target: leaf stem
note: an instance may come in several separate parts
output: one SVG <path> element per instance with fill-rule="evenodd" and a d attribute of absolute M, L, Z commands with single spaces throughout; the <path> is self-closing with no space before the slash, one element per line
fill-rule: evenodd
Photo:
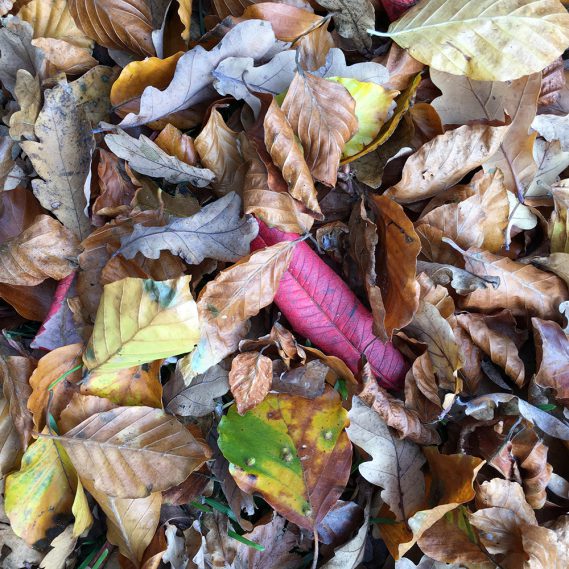
<path fill-rule="evenodd" d="M 317 530 L 318 529 L 314 528 L 314 555 L 312 565 L 312 569 L 316 569 L 318 564 L 319 550 L 319 543 Z"/>

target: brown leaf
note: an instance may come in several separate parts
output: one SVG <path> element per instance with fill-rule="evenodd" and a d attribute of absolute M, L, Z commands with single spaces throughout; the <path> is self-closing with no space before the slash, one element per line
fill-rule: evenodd
<path fill-rule="evenodd" d="M 403 91 L 408 87 L 412 79 L 424 69 L 424 64 L 416 60 L 404 49 L 400 47 L 394 42 L 392 42 L 388 54 L 382 58 L 376 60 L 386 66 L 389 72 L 389 80 L 388 84 L 391 88 Z"/>
<path fill-rule="evenodd" d="M 150 11 L 147 4 L 139 0 L 108 0 L 101 6 L 99 0 L 70 0 L 68 4 L 70 12 L 78 27 L 89 37 L 95 39 L 98 44 L 108 48 L 117 49 L 144 56 L 153 55 L 155 51 L 151 38 L 152 28 Z"/>
<path fill-rule="evenodd" d="M 154 141 L 160 148 L 169 154 L 190 165 L 196 165 L 198 160 L 198 155 L 193 141 L 191 137 L 183 133 L 169 122 L 163 130 L 159 134 Z"/>
<path fill-rule="evenodd" d="M 376 257 L 377 269 L 380 275 L 379 281 L 385 310 L 385 319 L 384 324 L 387 337 L 390 338 L 394 330 L 406 326 L 412 319 L 419 306 L 419 286 L 415 279 L 417 257 L 420 251 L 420 242 L 411 222 L 400 205 L 385 196 L 373 196 L 372 202 L 377 218 L 378 245 L 375 252 Z"/>
<path fill-rule="evenodd" d="M 551 272 L 562 278 L 569 288 L 569 253 L 554 253 L 547 257 L 536 257 L 532 258 L 532 264 Z"/>
<path fill-rule="evenodd" d="M 492 277 L 500 277 L 500 285 L 495 289 L 479 289 L 472 292 L 461 301 L 461 306 L 469 310 L 473 309 L 484 311 L 489 311 L 505 308 L 511 311 L 514 316 L 524 316 L 529 315 L 547 319 L 560 320 L 558 309 L 559 304 L 566 299 L 569 293 L 566 286 L 561 279 L 551 274 L 543 272 L 531 265 L 526 265 L 477 249 L 473 248 L 463 253 L 466 270 L 483 278 Z"/>
<path fill-rule="evenodd" d="M 98 65 L 99 61 L 90 55 L 90 51 L 76 46 L 69 42 L 58 39 L 41 37 L 32 40 L 32 44 L 43 52 L 47 61 L 46 70 L 46 75 L 52 77 L 62 72 L 72 76 L 82 75 L 82 74 Z"/>
<path fill-rule="evenodd" d="M 6 475 L 16 467 L 18 463 L 23 450 L 21 446 L 19 434 L 10 415 L 9 404 L 8 400 L 4 397 L 0 395 L 0 478 Z"/>
<path fill-rule="evenodd" d="M 557 323 L 536 318 L 532 318 L 536 356 L 537 372 L 534 381 L 541 387 L 553 389 L 556 400 L 565 405 L 569 403 L 569 368 L 559 363 L 569 361 L 569 338 Z"/>
<path fill-rule="evenodd" d="M 355 114 L 355 101 L 344 86 L 309 74 L 297 72 L 288 90 L 282 105 L 282 109 L 289 123 L 299 138 L 303 148 L 306 162 L 314 178 L 330 186 L 336 185 L 338 167 L 345 144 L 358 130 L 358 120 Z M 307 203 L 305 204 L 314 211 L 314 207 Z M 291 194 L 298 199 L 297 195 Z"/>
<path fill-rule="evenodd" d="M 493 325 L 500 316 L 493 316 L 489 317 L 478 314 L 461 314 L 457 316 L 457 321 L 462 328 L 469 333 L 474 343 L 488 355 L 492 361 L 503 369 L 519 388 L 523 387 L 525 380 L 525 368 L 518 352 L 518 346 L 507 333 L 507 328 L 511 326 L 512 332 L 516 324 L 510 312 L 504 311 L 501 315 L 506 324 L 506 332 Z"/>
<path fill-rule="evenodd" d="M 389 189 L 386 195 L 401 203 L 409 203 L 433 196 L 452 186 L 462 179 L 467 173 L 479 166 L 495 154 L 508 130 L 509 126 L 465 125 L 438 136 L 424 145 L 406 161 L 400 182 Z"/>
<path fill-rule="evenodd" d="M 142 406 L 132 407 L 119 407 L 93 415 L 63 435 L 56 437 L 67 451 L 82 480 L 93 480 L 96 489 L 110 496 L 126 498 L 141 498 L 150 495 L 154 491 L 162 491 L 182 482 L 209 457 L 210 451 L 204 444 L 200 443 L 177 421 L 160 410 Z"/>
<path fill-rule="evenodd" d="M 49 401 L 49 411 L 56 421 L 59 419 L 60 414 L 70 401 L 72 397 L 78 390 L 77 383 L 81 378 L 81 367 L 62 379 L 60 378 L 81 364 L 81 357 L 83 350 L 83 345 L 79 343 L 55 349 L 44 356 L 39 360 L 38 365 L 30 378 L 30 384 L 33 390 L 28 402 L 28 408 L 32 413 L 36 430 L 41 432 L 46 423 L 46 409 Z"/>
<path fill-rule="evenodd" d="M 323 219 L 311 174 L 303 155 L 303 151 L 296 140 L 294 132 L 285 114 L 274 98 L 264 118 L 265 144 L 267 149 L 275 164 L 279 167 L 286 182 L 291 196 L 304 204 L 313 216 L 317 219 Z"/>
<path fill-rule="evenodd" d="M 70 401 L 60 415 L 58 423 L 62 434 L 66 433 L 94 414 L 110 410 L 118 406 L 105 398 L 95 396 L 85 395 L 78 393 L 74 393 Z"/>
<path fill-rule="evenodd" d="M 549 234 L 551 241 L 550 249 L 552 253 L 569 253 L 569 183 L 564 180 L 551 187 L 555 208 L 552 214 L 549 226 Z"/>
<path fill-rule="evenodd" d="M 79 252 L 78 243 L 73 233 L 64 227 L 56 220 L 46 215 L 39 215 L 31 225 L 19 235 L 3 243 L 0 247 L 0 254 L 2 261 L 0 268 L 0 282 L 10 285 L 18 285 L 31 286 L 39 284 L 47 278 L 59 280 L 71 274 L 75 268 L 75 260 Z"/>
<path fill-rule="evenodd" d="M 373 408 L 387 425 L 396 431 L 401 439 L 408 439 L 418 444 L 425 445 L 439 444 L 441 440 L 436 430 L 429 426 L 422 424 L 417 412 L 406 408 L 402 401 L 389 395 L 386 390 L 379 386 L 372 376 L 365 385 L 364 390 L 358 395 L 367 405 Z"/>
<path fill-rule="evenodd" d="M 258 352 L 249 352 L 238 355 L 234 358 L 229 376 L 229 383 L 237 405 L 238 412 L 242 415 L 260 403 L 268 393 L 271 387 L 273 368 L 272 360 Z"/>
<path fill-rule="evenodd" d="M 412 367 L 407 373 L 405 385 L 405 406 L 418 412 L 422 420 L 425 420 L 423 415 L 417 407 L 413 406 L 409 406 L 409 397 L 415 393 L 411 386 L 414 383 L 417 389 L 430 404 L 423 403 L 422 407 L 427 406 L 436 416 L 442 408 L 440 398 L 438 392 L 438 387 L 432 364 L 428 353 L 425 352 L 414 361 Z M 416 404 L 416 396 L 414 401 Z"/>
<path fill-rule="evenodd" d="M 291 361 L 298 357 L 304 362 L 306 354 L 302 346 L 297 343 L 292 333 L 281 324 L 276 321 L 273 325 L 269 334 L 259 338 L 258 340 L 244 340 L 238 345 L 241 352 L 257 350 L 271 346 L 275 347 L 279 355 L 287 367 L 290 367 Z"/>
<path fill-rule="evenodd" d="M 0 359 L 0 378 L 3 385 L 3 391 L 4 397 L 9 406 L 11 420 L 18 434 L 22 450 L 26 450 L 30 441 L 33 428 L 33 419 L 31 414 L 27 407 L 28 401 L 32 393 L 32 388 L 30 385 L 29 380 L 35 367 L 34 361 L 28 358 L 21 356 L 10 356 Z"/>
<path fill-rule="evenodd" d="M 18 69 L 16 77 L 16 83 L 14 91 L 14 97 L 20 106 L 20 110 L 12 114 L 9 121 L 10 129 L 9 133 L 11 138 L 15 140 L 20 140 L 21 138 L 34 139 L 34 125 L 41 107 L 41 96 L 40 81 L 38 76 L 34 76 L 24 69 Z"/>
<path fill-rule="evenodd" d="M 329 21 L 319 25 L 315 29 L 301 38 L 299 42 L 299 60 L 304 69 L 311 71 L 317 70 L 326 64 L 326 59 L 329 52 L 334 46 L 334 41 L 332 36 L 328 30 Z"/>
<path fill-rule="evenodd" d="M 232 191 L 239 193 L 242 192 L 245 169 L 244 161 L 239 148 L 239 135 L 228 127 L 218 110 L 214 108 L 211 113 L 208 121 L 199 135 L 195 140 L 195 147 L 203 165 L 215 173 L 215 178 L 212 185 L 218 196 L 223 196 Z"/>

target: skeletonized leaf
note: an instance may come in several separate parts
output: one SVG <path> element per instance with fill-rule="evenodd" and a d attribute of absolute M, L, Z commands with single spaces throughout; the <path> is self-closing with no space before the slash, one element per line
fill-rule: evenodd
<path fill-rule="evenodd" d="M 354 99 L 343 85 L 317 77 L 305 72 L 301 73 L 297 72 L 282 103 L 282 109 L 289 123 L 298 136 L 302 145 L 306 162 L 314 178 L 330 186 L 335 186 L 338 166 L 345 146 L 358 129 L 358 119 L 355 114 L 356 104 Z M 292 193 L 293 197 L 300 198 Z"/>
<path fill-rule="evenodd" d="M 275 36 L 269 23 L 259 20 L 250 20 L 238 24 L 227 33 L 216 47 L 208 52 L 199 45 L 186 53 L 178 60 L 173 78 L 163 90 L 150 86 L 145 88 L 140 100 L 140 109 L 138 113 L 131 113 L 125 117 L 121 123 L 121 127 L 131 127 L 151 122 L 170 114 L 188 108 L 215 96 L 215 91 L 211 86 L 213 79 L 212 72 L 220 62 L 229 57 L 240 56 L 261 59 L 274 44 Z"/>
<path fill-rule="evenodd" d="M 398 520 L 405 520 L 415 513 L 421 506 L 424 500 L 425 486 L 421 468 L 425 461 L 419 446 L 412 442 L 398 438 L 389 428 L 377 412 L 366 405 L 357 396 L 352 399 L 352 407 L 349 413 L 350 424 L 346 431 L 351 441 L 369 454 L 373 459 L 360 464 L 359 470 L 363 477 L 371 483 L 382 487 L 381 497 L 387 504 Z"/>
<path fill-rule="evenodd" d="M 41 179 L 35 179 L 32 183 L 34 193 L 42 205 L 51 212 L 69 229 L 83 240 L 90 232 L 90 224 L 85 212 L 87 205 L 87 200 L 84 190 L 85 182 L 89 173 L 94 140 L 89 122 L 84 109 L 80 106 L 71 86 L 65 82 L 44 93 L 45 103 L 35 124 L 35 135 L 40 141 L 25 141 L 20 144 L 30 158 L 35 169 Z M 65 144 L 60 143 L 65 139 Z"/>
<path fill-rule="evenodd" d="M 317 219 L 323 219 L 310 170 L 305 160 L 301 146 L 297 142 L 293 129 L 287 119 L 286 115 L 273 97 L 273 99 L 264 119 L 265 144 L 271 157 L 282 173 L 283 178 L 286 182 L 291 196 L 304 204 L 313 216 Z"/>
<path fill-rule="evenodd" d="M 100 303 L 92 335 L 84 354 L 83 359 L 86 366 L 90 371 L 109 372 L 116 371 L 190 351 L 199 339 L 199 328 L 196 304 L 190 292 L 189 285 L 190 277 L 184 276 L 177 279 L 158 281 L 147 279 L 128 278 L 106 285 Z"/>
<path fill-rule="evenodd" d="M 78 0 L 69 0 L 68 4 L 70 12 L 78 27 L 90 38 L 95 39 L 98 44 L 108 48 L 117 49 L 144 56 L 154 55 L 154 48 L 151 38 L 152 28 L 150 11 L 147 3 L 141 0 Z"/>
<path fill-rule="evenodd" d="M 195 140 L 195 147 L 200 157 L 201 163 L 212 171 L 216 178 L 211 184 L 219 197 L 234 191 L 241 195 L 244 173 L 244 161 L 239 148 L 239 135 L 228 127 L 217 109 L 213 109 L 208 121 L 198 136 Z"/>
<path fill-rule="evenodd" d="M 72 273 L 76 267 L 76 259 L 79 252 L 79 244 L 74 234 L 50 216 L 44 215 L 38 215 L 33 223 L 18 236 L 3 243 L 0 247 L 0 282 L 11 285 L 32 286 L 39 284 L 48 278 L 60 280 Z"/>
<path fill-rule="evenodd" d="M 257 235 L 257 223 L 252 216 L 240 217 L 241 200 L 236 193 L 232 192 L 206 206 L 193 216 L 181 218 L 174 218 L 164 226 L 156 227 L 146 227 L 140 224 L 136 224 L 132 233 L 123 237 L 120 249 L 116 252 L 131 260 L 139 252 L 149 259 L 159 259 L 160 252 L 166 250 L 181 257 L 188 264 L 198 264 L 206 258 L 234 262 L 247 255 L 250 249 L 250 243 Z"/>
<path fill-rule="evenodd" d="M 137 139 L 128 135 L 120 128 L 118 134 L 109 134 L 105 136 L 105 141 L 110 150 L 119 157 L 127 161 L 133 169 L 142 174 L 158 178 L 163 178 L 167 181 L 172 183 L 189 182 L 198 187 L 207 186 L 214 178 L 214 173 L 207 169 L 191 166 L 183 162 L 176 157 L 168 154 L 146 136 L 142 135 Z"/>
<path fill-rule="evenodd" d="M 250 410 L 263 401 L 271 387 L 273 371 L 273 364 L 271 359 L 258 352 L 248 352 L 236 356 L 233 361 L 231 369 L 229 373 L 229 384 L 237 406 L 237 410 L 240 415 L 243 415 Z"/>
<path fill-rule="evenodd" d="M 495 154 L 508 130 L 509 126 L 489 126 L 480 124 L 471 126 L 465 125 L 438 136 L 425 144 L 406 161 L 400 182 L 388 190 L 385 194 L 401 203 L 409 203 L 430 197 L 452 186 L 463 178 L 465 174 L 479 166 Z"/>
<path fill-rule="evenodd" d="M 93 481 L 95 488 L 101 492 L 118 498 L 143 498 L 156 491 L 163 491 L 182 482 L 209 457 L 210 451 L 203 443 L 199 443 L 181 423 L 161 410 L 142 406 L 129 407 L 119 407 L 93 415 L 63 435 L 55 438 L 64 447 L 82 479 Z"/>
<path fill-rule="evenodd" d="M 342 492 L 349 476 L 352 448 L 344 429 L 347 423 L 347 412 L 342 408 L 340 396 L 331 389 L 314 400 L 282 394 L 270 394 L 263 402 L 243 416 L 238 414 L 234 406 L 230 408 L 228 415 L 224 416 L 219 426 L 219 447 L 230 464 L 230 472 L 240 488 L 248 492 L 258 492 L 281 514 L 301 527 L 313 530 L 328 512 Z"/>
<path fill-rule="evenodd" d="M 569 45 L 569 15 L 557 0 L 487 0 L 483 2 L 465 2 L 461 0 L 431 0 L 417 4 L 390 26 L 387 34 L 374 33 L 389 36 L 402 47 L 407 48 L 413 57 L 433 68 L 457 75 L 464 75 L 477 80 L 511 80 L 540 71 L 555 60 Z"/>

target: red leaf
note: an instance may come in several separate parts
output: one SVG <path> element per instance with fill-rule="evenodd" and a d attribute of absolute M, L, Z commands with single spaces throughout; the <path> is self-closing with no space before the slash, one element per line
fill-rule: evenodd
<path fill-rule="evenodd" d="M 296 246 L 288 271 L 283 276 L 274 301 L 296 332 L 305 337 L 328 354 L 341 358 L 356 373 L 360 359 L 364 353 L 374 372 L 386 388 L 400 388 L 408 367 L 399 352 L 390 344 L 384 345 L 372 334 L 372 316 L 338 275 L 322 261 L 306 243 L 300 242 Z M 298 239 L 298 235 L 282 232 L 259 221 L 259 235 L 252 243 L 252 249 L 259 249 L 281 241 Z"/>

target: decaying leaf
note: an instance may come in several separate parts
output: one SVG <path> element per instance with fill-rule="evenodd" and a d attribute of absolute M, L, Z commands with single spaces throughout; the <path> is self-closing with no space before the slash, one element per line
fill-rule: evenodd
<path fill-rule="evenodd" d="M 241 416 L 264 400 L 271 387 L 273 372 L 273 364 L 271 359 L 258 352 L 249 352 L 237 355 L 233 360 L 231 369 L 229 373 L 229 383 L 231 391 L 235 398 L 238 412 Z"/>

